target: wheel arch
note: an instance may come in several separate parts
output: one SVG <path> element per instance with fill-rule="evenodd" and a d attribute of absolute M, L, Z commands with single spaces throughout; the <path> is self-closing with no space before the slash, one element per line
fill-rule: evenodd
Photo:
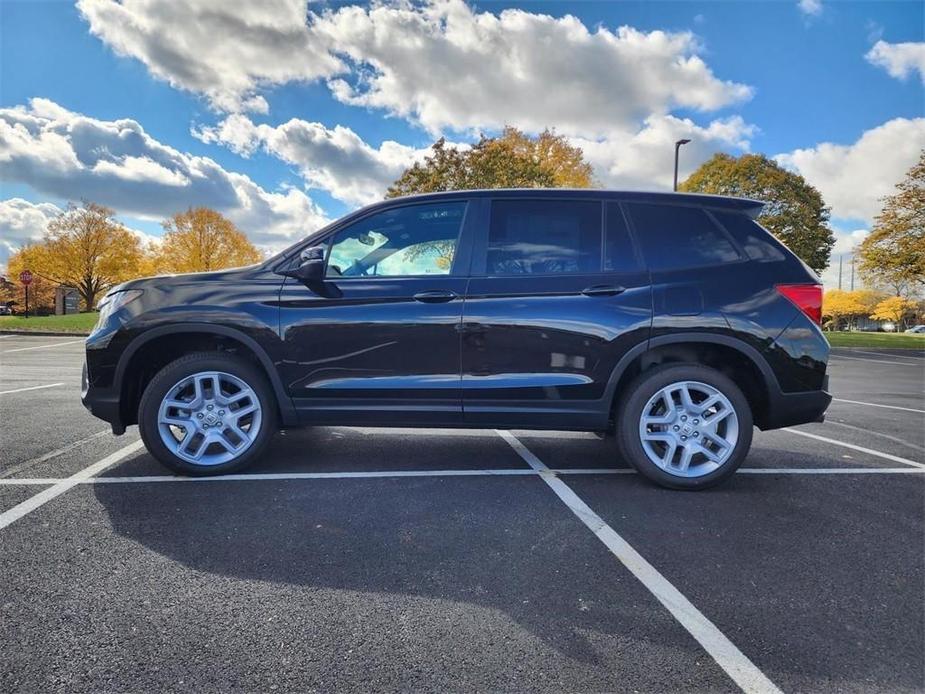
<path fill-rule="evenodd" d="M 780 391 L 776 377 L 767 362 L 757 349 L 738 338 L 710 333 L 682 333 L 674 335 L 659 336 L 637 346 L 622 357 L 611 375 L 605 396 L 611 407 L 611 418 L 626 388 L 639 374 L 662 364 L 687 361 L 708 366 L 734 377 L 748 400 L 756 424 L 761 427 L 766 419 L 773 400 Z"/>
<path fill-rule="evenodd" d="M 297 414 L 272 361 L 264 348 L 252 337 L 237 329 L 221 325 L 194 323 L 184 323 L 148 329 L 131 341 L 120 357 L 116 367 L 114 384 L 120 395 L 120 407 L 123 420 L 127 425 L 137 421 L 137 410 L 141 394 L 148 379 L 158 370 L 174 359 L 190 351 L 227 351 L 246 357 L 262 370 L 273 390 L 278 410 L 279 422 L 285 425 L 297 424 Z"/>

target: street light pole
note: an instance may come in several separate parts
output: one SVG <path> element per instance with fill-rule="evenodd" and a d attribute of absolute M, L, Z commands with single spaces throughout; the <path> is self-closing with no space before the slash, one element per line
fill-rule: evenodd
<path fill-rule="evenodd" d="M 674 167 L 674 177 L 673 190 L 676 192 L 678 188 L 678 173 L 679 151 L 680 147 L 690 142 L 690 139 L 681 139 L 675 142 Z"/>

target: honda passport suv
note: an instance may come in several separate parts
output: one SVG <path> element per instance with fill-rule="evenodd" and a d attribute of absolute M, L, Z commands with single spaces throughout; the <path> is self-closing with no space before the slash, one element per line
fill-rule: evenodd
<path fill-rule="evenodd" d="M 338 425 L 544 429 L 614 432 L 621 458 L 656 483 L 672 488 L 701 489 L 726 479 L 739 467 L 750 447 L 754 427 L 770 429 L 821 420 L 829 401 L 826 371 L 829 345 L 819 329 L 822 289 L 818 277 L 755 221 L 761 201 L 702 195 L 530 189 L 450 192 L 394 199 L 360 209 L 259 265 L 231 270 L 140 279 L 117 286 L 106 295 L 95 331 L 87 339 L 82 402 L 118 434 L 136 423 L 149 452 L 173 471 L 190 475 L 225 474 L 256 462 L 279 427 Z"/>

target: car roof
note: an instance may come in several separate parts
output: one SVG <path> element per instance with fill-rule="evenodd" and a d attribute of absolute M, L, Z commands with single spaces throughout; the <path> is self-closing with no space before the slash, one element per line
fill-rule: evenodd
<path fill-rule="evenodd" d="M 405 201 L 422 201 L 480 197 L 536 197 L 566 199 L 585 199 L 589 198 L 610 199 L 626 202 L 690 205 L 741 210 L 748 212 L 752 216 L 756 216 L 765 203 L 756 199 L 709 194 L 645 191 L 636 191 L 584 188 L 502 188 L 447 191 L 417 194 L 388 199 L 375 205 Z"/>

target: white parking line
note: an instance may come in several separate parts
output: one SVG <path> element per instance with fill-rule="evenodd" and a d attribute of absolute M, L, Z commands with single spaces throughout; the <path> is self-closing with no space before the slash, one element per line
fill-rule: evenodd
<path fill-rule="evenodd" d="M 873 359 L 862 357 L 854 357 L 833 353 L 829 357 L 831 358 L 853 360 L 865 361 L 879 364 L 908 366 L 913 365 L 908 362 L 901 362 L 877 359 Z"/>
<path fill-rule="evenodd" d="M 553 491 L 611 552 L 659 601 L 695 639 L 744 692 L 780 693 L 779 689 L 704 615 L 670 582 L 588 506 L 575 493 L 568 485 L 555 475 L 509 431 L 498 431 L 499 435 L 534 469 L 541 473 L 541 477 Z"/>
<path fill-rule="evenodd" d="M 925 447 L 906 441 L 902 438 L 874 431 L 857 426 L 834 420 L 830 418 L 824 423 L 828 426 L 835 426 L 845 428 L 862 433 L 866 436 L 872 436 L 892 441 L 903 446 L 911 448 L 920 452 L 925 453 Z"/>
<path fill-rule="evenodd" d="M 46 349 L 84 342 L 82 338 L 81 340 L 74 340 L 58 343 L 35 346 L 26 347 L 4 350 L 3 354 L 18 352 L 31 350 Z"/>
<path fill-rule="evenodd" d="M 285 473 L 247 473 L 201 477 L 192 477 L 169 475 L 152 475 L 95 477 L 79 480 L 81 485 L 156 483 L 198 483 L 236 481 L 260 481 L 396 478 L 492 476 L 535 476 L 540 474 L 571 475 L 634 475 L 636 471 L 629 468 L 573 468 L 555 469 L 551 468 L 541 473 L 532 469 L 420 470 L 390 470 L 357 472 Z M 740 468 L 736 474 L 813 475 L 890 474 L 925 474 L 925 468 L 902 467 L 898 468 Z M 0 478 L 0 486 L 39 485 L 51 485 L 64 481 L 69 478 Z"/>
<path fill-rule="evenodd" d="M 910 359 L 914 362 L 922 362 L 921 358 L 902 355 L 900 355 L 883 352 L 868 351 L 857 349 L 852 349 L 851 353 L 857 353 L 873 355 L 882 357 L 887 356 L 896 359 Z M 833 352 L 837 357 L 841 354 L 837 352 Z"/>
<path fill-rule="evenodd" d="M 19 464 L 7 469 L 0 474 L 0 479 L 9 477 L 24 469 L 31 467 L 56 457 L 90 441 L 110 433 L 111 429 L 106 429 L 84 438 L 73 442 L 36 458 L 25 461 Z"/>
<path fill-rule="evenodd" d="M 887 453 L 859 446 L 803 431 L 791 428 L 785 428 L 781 430 L 788 432 L 846 448 L 888 460 L 920 468 L 925 469 L 925 464 L 914 461 Z"/>
<path fill-rule="evenodd" d="M 51 384 L 8 390 L 4 391 L 0 391 L 0 395 L 4 395 L 37 390 L 51 388 L 61 386 L 65 383 L 55 383 Z"/>
<path fill-rule="evenodd" d="M 0 514 L 0 529 L 4 528 L 72 488 L 84 480 L 90 478 L 143 447 L 143 442 L 139 440 L 122 448 L 99 461 L 89 466 L 69 477 L 59 481 L 49 488 L 38 493 L 10 509 Z"/>
<path fill-rule="evenodd" d="M 868 406 L 887 409 L 891 409 L 916 413 L 925 414 L 925 410 L 896 406 L 865 402 L 839 398 L 833 398 L 833 401 L 838 402 L 851 404 Z"/>
<path fill-rule="evenodd" d="M 201 477 L 190 477 L 167 475 L 94 477 L 80 480 L 76 484 L 87 485 L 161 483 L 205 483 L 209 482 L 350 479 L 446 477 L 491 476 L 537 476 L 542 474 L 569 475 L 634 475 L 636 471 L 628 468 L 577 468 L 573 469 L 550 469 L 541 472 L 533 469 L 424 470 L 308 473 L 259 473 Z M 925 474 L 925 469 L 903 467 L 899 468 L 740 468 L 737 474 L 809 475 L 896 474 Z M 0 486 L 20 486 L 51 485 L 63 482 L 69 478 L 13 478 L 0 480 Z"/>

